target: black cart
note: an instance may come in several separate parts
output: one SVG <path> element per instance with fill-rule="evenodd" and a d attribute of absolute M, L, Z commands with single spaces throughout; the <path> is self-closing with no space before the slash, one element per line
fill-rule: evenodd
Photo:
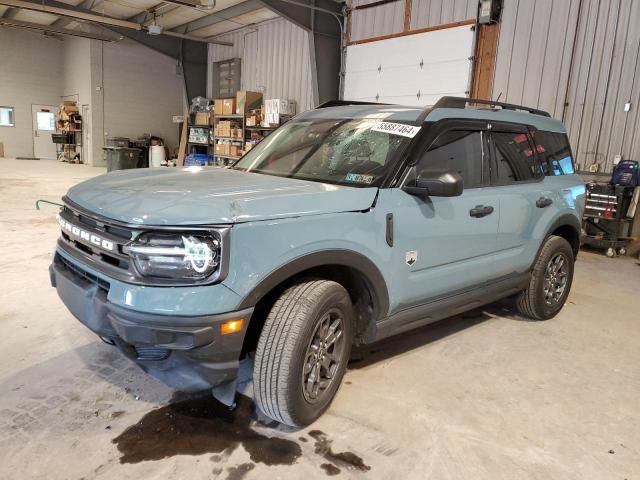
<path fill-rule="evenodd" d="M 634 187 L 594 183 L 586 185 L 586 199 L 582 225 L 583 230 L 582 243 L 600 249 L 606 250 L 606 256 L 626 255 L 626 249 L 631 240 L 631 233 L 633 218 L 628 218 L 629 210 L 633 197 Z"/>

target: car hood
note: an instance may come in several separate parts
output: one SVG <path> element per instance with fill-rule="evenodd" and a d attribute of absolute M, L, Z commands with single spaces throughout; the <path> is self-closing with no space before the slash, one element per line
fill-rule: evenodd
<path fill-rule="evenodd" d="M 117 171 L 88 180 L 71 188 L 66 197 L 80 207 L 108 218 L 132 224 L 151 225 L 175 225 L 228 224 L 318 214 L 365 210 L 372 207 L 378 188 L 360 188 L 334 185 L 219 168 L 186 167 L 178 169 L 164 168 Z"/>

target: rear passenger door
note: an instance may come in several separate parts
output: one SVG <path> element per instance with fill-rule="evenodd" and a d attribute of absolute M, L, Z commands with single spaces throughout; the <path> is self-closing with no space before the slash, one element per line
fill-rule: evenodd
<path fill-rule="evenodd" d="M 496 257 L 497 267 L 503 275 L 524 271 L 529 268 L 537 250 L 537 246 L 533 240 L 536 235 L 536 228 L 553 204 L 553 192 L 544 186 L 544 170 L 539 160 L 529 128 L 522 125 L 490 123 L 488 137 L 491 171 L 491 189 L 500 206 L 500 216 L 496 244 L 499 253 Z"/>

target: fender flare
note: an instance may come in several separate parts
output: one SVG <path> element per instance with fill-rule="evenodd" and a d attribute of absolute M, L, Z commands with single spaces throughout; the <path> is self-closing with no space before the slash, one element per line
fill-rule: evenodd
<path fill-rule="evenodd" d="M 381 318 L 387 314 L 389 309 L 389 295 L 386 282 L 382 274 L 374 262 L 367 257 L 354 251 L 345 249 L 329 249 L 309 253 L 293 259 L 270 273 L 259 282 L 242 300 L 238 308 L 239 310 L 255 306 L 262 298 L 278 285 L 295 275 L 315 267 L 328 266 L 334 266 L 349 267 L 361 274 L 370 290 L 373 303 L 374 316 L 376 320 Z"/>
<path fill-rule="evenodd" d="M 530 267 L 530 270 L 532 270 L 547 239 L 551 236 L 552 232 L 561 227 L 567 226 L 572 228 L 575 230 L 578 240 L 578 250 L 581 236 L 582 225 L 579 219 L 573 214 L 566 213 L 560 216 L 548 227 L 541 243 L 539 247 L 533 262 Z M 574 261 L 577 257 L 577 253 L 576 251 Z"/>

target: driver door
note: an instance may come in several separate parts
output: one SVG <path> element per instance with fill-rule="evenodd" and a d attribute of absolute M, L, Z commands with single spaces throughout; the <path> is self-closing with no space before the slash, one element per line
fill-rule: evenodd
<path fill-rule="evenodd" d="M 500 213 L 498 200 L 491 192 L 486 136 L 486 122 L 458 121 L 432 127 L 441 129 L 435 138 L 419 156 L 416 166 L 418 173 L 423 169 L 444 169 L 457 172 L 463 177 L 464 187 L 462 195 L 454 197 L 421 197 L 410 195 L 398 187 L 391 190 L 394 232 L 393 259 L 393 297 L 402 299 L 391 309 L 396 311 L 419 306 L 434 298 L 472 287 L 493 277 L 493 265 L 497 247 L 497 237 Z"/>

